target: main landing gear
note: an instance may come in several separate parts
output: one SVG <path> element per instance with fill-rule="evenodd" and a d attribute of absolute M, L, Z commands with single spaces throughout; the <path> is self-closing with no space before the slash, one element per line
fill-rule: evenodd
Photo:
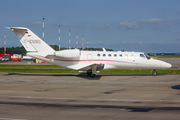
<path fill-rule="evenodd" d="M 97 75 L 96 74 L 92 74 L 92 72 L 87 72 L 87 75 L 92 78 L 93 78 Z"/>
<path fill-rule="evenodd" d="M 153 76 L 157 76 L 157 71 L 155 70 L 153 70 L 152 74 Z"/>

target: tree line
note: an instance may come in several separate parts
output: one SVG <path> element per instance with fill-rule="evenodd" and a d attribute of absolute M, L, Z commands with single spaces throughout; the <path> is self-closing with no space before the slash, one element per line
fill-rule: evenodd
<path fill-rule="evenodd" d="M 19 47 L 20 46 L 16 47 L 10 47 L 12 48 L 8 47 L 6 49 L 6 54 L 19 54 L 26 55 L 26 51 L 24 47 L 23 46 Z M 89 51 L 102 51 L 102 48 L 88 48 Z M 56 51 L 60 50 L 59 49 L 59 46 L 57 45 L 49 45 Z M 4 54 L 4 47 L 1 47 L 0 50 L 0 54 Z M 61 47 L 60 49 L 63 50 L 68 49 L 70 48 Z M 113 49 L 108 49 L 106 48 L 107 51 L 113 51 Z M 87 50 L 87 48 L 85 48 L 82 50 Z M 82 48 L 77 48 L 81 50 Z"/>
<path fill-rule="evenodd" d="M 23 46 L 19 47 L 20 46 L 16 47 L 10 47 L 12 48 L 7 47 L 6 50 L 6 54 L 20 54 L 25 55 L 26 53 L 26 51 L 24 47 Z M 0 49 L 0 54 L 4 54 L 4 47 L 3 47 L 1 48 Z"/>

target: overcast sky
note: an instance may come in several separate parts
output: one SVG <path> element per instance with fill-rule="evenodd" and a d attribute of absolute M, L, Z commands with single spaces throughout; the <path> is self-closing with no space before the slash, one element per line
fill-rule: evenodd
<path fill-rule="evenodd" d="M 114 50 L 120 50 L 145 52 L 149 53 L 151 52 L 162 53 L 180 52 L 180 0 L 41 0 L 29 0 L 31 1 L 23 0 L 1 0 L 0 3 L 0 47 L 4 47 L 4 33 L 8 34 L 7 35 L 7 47 L 18 46 L 22 46 L 18 39 L 12 31 L 4 28 L 5 27 L 26 27 L 28 28 L 41 38 L 42 38 L 42 17 L 45 16 L 45 42 L 50 45 L 58 45 L 58 29 L 59 23 L 61 26 L 61 47 L 68 47 L 69 33 L 69 29 L 71 29 L 71 47 L 75 47 L 76 39 L 76 33 L 78 32 L 79 43 L 78 46 L 82 47 L 81 40 L 82 42 L 82 35 L 84 35 L 84 47 L 86 47 L 86 41 L 89 40 L 89 47 L 101 47 L 110 48 Z"/>

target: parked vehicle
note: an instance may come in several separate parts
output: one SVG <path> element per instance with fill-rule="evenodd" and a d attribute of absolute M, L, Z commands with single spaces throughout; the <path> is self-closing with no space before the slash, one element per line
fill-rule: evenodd
<path fill-rule="evenodd" d="M 3 55 L 5 56 L 2 56 L 2 61 L 7 62 L 5 61 L 10 61 L 11 60 L 11 56 L 7 55 Z"/>
<path fill-rule="evenodd" d="M 22 56 L 18 54 L 13 54 L 13 56 L 11 56 L 12 61 L 21 61 L 21 58 Z"/>

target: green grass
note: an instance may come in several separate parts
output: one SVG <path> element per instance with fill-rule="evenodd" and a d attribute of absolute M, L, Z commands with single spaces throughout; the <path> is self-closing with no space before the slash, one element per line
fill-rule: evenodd
<path fill-rule="evenodd" d="M 180 74 L 180 70 L 157 70 L 158 74 Z"/>
<path fill-rule="evenodd" d="M 151 70 L 119 70 L 116 69 L 112 70 L 105 70 L 98 72 L 101 74 L 150 74 L 151 72 Z"/>
<path fill-rule="evenodd" d="M 12 68 L 0 68 L 0 72 L 13 72 L 28 73 L 78 73 L 78 71 L 76 71 L 69 69 L 26 69 Z"/>
<path fill-rule="evenodd" d="M 151 57 L 164 58 L 180 58 L 180 55 L 159 55 L 155 56 L 151 56 Z"/>
<path fill-rule="evenodd" d="M 174 66 L 173 66 L 170 68 L 179 68 Z"/>
<path fill-rule="evenodd" d="M 39 67 L 46 68 L 44 67 L 49 68 L 62 68 L 62 67 L 54 65 L 21 65 L 7 64 L 0 64 L 0 67 L 23 67 L 21 68 L 26 67 Z"/>
<path fill-rule="evenodd" d="M 5 64 L 0 64 L 0 67 L 4 67 L 5 68 L 0 68 L 0 72 L 13 72 L 30 73 L 79 73 L 79 72 L 74 70 L 68 69 L 50 69 L 53 68 L 63 68 L 55 65 L 21 65 Z M 151 74 L 152 72 L 152 70 L 124 70 L 115 69 L 111 70 L 103 70 L 98 73 L 100 74 Z M 180 70 L 157 70 L 158 74 L 180 74 Z M 177 67 L 172 67 L 175 68 Z M 8 68 L 9 67 L 11 68 Z M 47 69 L 44 69 L 45 68 Z"/>
<path fill-rule="evenodd" d="M 104 70 L 99 72 L 101 74 L 151 74 L 152 72 L 152 70 Z M 180 70 L 156 70 L 158 74 L 173 74 L 171 73 L 176 74 L 180 74 Z"/>
<path fill-rule="evenodd" d="M 0 68 L 0 72 L 14 72 L 29 73 L 79 73 L 78 71 L 69 69 L 29 69 L 13 68 Z M 150 74 L 152 73 L 151 70 L 118 70 L 114 69 L 116 70 L 104 70 L 99 72 L 99 74 Z M 180 74 L 180 70 L 157 70 L 158 74 Z"/>

